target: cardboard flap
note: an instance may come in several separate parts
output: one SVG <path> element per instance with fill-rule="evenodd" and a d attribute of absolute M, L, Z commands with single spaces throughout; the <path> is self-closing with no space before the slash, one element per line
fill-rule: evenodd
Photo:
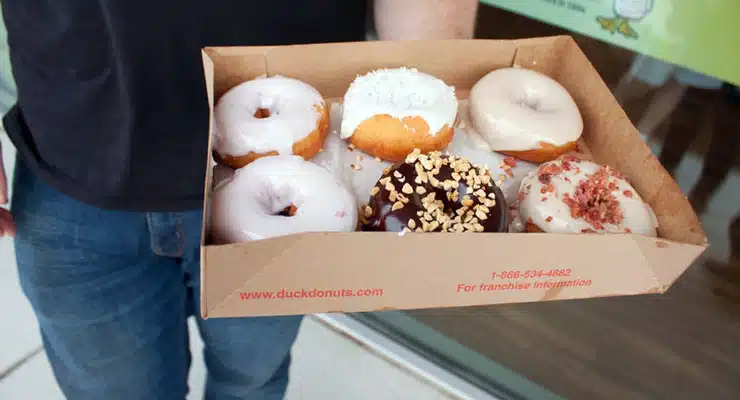
<path fill-rule="evenodd" d="M 372 311 L 392 308 L 409 309 L 451 305 L 459 306 L 581 298 L 606 295 L 624 295 L 659 292 L 662 288 L 635 240 L 629 235 L 487 234 L 468 234 L 434 233 L 399 235 L 392 233 L 355 233 L 300 234 L 234 246 L 209 246 L 204 249 L 209 265 L 205 282 L 212 297 L 207 310 L 207 316 L 272 315 L 333 311 Z M 308 293 L 325 290 L 330 296 L 318 298 L 280 298 L 280 293 Z M 342 290 L 380 292 L 377 296 L 330 295 Z M 684 259 L 675 259 L 677 267 L 687 265 Z M 469 291 L 461 290 L 460 285 L 469 286 Z M 514 285 L 501 288 L 494 285 Z"/>
<path fill-rule="evenodd" d="M 662 286 L 662 291 L 667 290 L 678 278 L 706 249 L 707 245 L 695 245 L 682 243 L 655 238 L 633 235 L 633 239 L 642 252 L 654 274 L 657 280 Z"/>
<path fill-rule="evenodd" d="M 267 75 L 267 70 L 266 59 L 265 55 L 272 47 L 251 47 L 219 48 L 208 48 L 204 49 L 205 54 L 210 60 L 213 66 L 212 70 L 213 100 L 215 105 L 219 98 L 227 91 L 237 85 L 262 75 Z"/>
<path fill-rule="evenodd" d="M 301 240 L 300 236 L 281 237 L 277 242 L 273 239 L 250 242 L 250 246 L 234 245 L 208 246 L 202 253 L 201 265 L 208 265 L 207 269 L 202 269 L 202 285 L 201 290 L 203 295 L 210 299 L 224 299 L 229 297 L 264 271 L 278 263 L 283 252 L 290 251 L 294 242 Z M 221 301 L 214 301 L 202 311 L 204 316 L 208 315 L 208 311 L 214 307 L 218 307 Z"/>
<path fill-rule="evenodd" d="M 389 42 L 380 41 L 356 43 L 344 43 L 290 46 L 273 48 L 267 53 L 267 63 L 270 74 L 279 74 L 303 80 L 310 83 L 327 98 L 341 98 L 357 75 L 366 73 L 379 68 L 404 67 L 416 68 L 444 80 L 447 84 L 463 90 L 468 90 L 479 79 L 491 70 L 511 66 L 517 46 L 521 43 L 548 43 L 550 38 L 517 41 L 483 40 L 460 41 L 446 40 L 427 42 L 423 41 Z M 464 65 L 465 69 L 450 68 L 451 64 L 456 65 Z"/>

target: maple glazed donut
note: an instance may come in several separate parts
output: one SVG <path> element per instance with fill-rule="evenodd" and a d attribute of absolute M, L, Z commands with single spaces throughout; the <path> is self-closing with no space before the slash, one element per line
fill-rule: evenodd
<path fill-rule="evenodd" d="M 350 86 L 344 97 L 343 104 L 343 116 L 341 124 L 341 137 L 347 140 L 358 149 L 375 157 L 392 162 L 400 162 L 416 148 L 423 153 L 440 150 L 447 146 L 453 138 L 458 106 L 454 88 L 446 84 L 440 79 L 414 69 L 402 68 L 377 70 L 356 78 Z"/>
<path fill-rule="evenodd" d="M 329 110 L 320 93 L 313 87 L 299 80 L 280 76 L 273 76 L 254 79 L 237 85 L 222 96 L 215 107 L 215 116 L 214 159 L 233 168 L 240 168 L 261 157 L 271 155 L 297 155 L 309 160 L 321 150 L 328 131 L 329 121 Z"/>
<path fill-rule="evenodd" d="M 212 194 L 211 209 L 212 234 L 215 242 L 223 244 L 263 239 L 304 232 L 347 232 L 357 230 L 357 207 L 353 195 L 327 170 L 296 155 L 261 157 L 243 168 L 236 170 L 230 180 L 219 185 Z"/>
<path fill-rule="evenodd" d="M 651 208 L 620 173 L 610 167 L 579 159 L 571 155 L 565 155 L 553 161 L 542 164 L 522 181 L 518 208 L 527 232 L 565 233 L 633 233 L 653 237 L 657 236 L 657 219 Z"/>
<path fill-rule="evenodd" d="M 490 72 L 476 83 L 471 90 L 469 100 L 469 111 L 470 121 L 476 131 L 487 143 L 492 150 L 504 153 L 529 162 L 539 163 L 552 160 L 576 148 L 577 142 L 583 131 L 582 117 L 576 103 L 564 87 L 554 80 L 545 75 L 535 71 L 521 68 L 504 68 Z"/>
<path fill-rule="evenodd" d="M 472 164 L 467 160 L 460 157 L 443 155 L 439 152 L 434 152 L 424 155 L 417 149 L 402 162 L 387 169 L 371 192 L 369 204 L 361 208 L 360 220 L 365 231 L 416 232 L 505 232 L 507 228 L 507 206 L 502 192 L 496 185 L 487 168 Z"/>

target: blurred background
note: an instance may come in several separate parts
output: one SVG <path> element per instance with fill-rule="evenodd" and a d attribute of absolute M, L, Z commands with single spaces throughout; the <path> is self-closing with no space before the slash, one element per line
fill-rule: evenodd
<path fill-rule="evenodd" d="M 704 258 L 696 262 L 665 295 L 437 310 L 312 317 L 302 327 L 290 396 L 294 398 L 500 398 L 505 399 L 592 398 L 647 399 L 740 398 L 740 252 L 740 174 L 740 96 L 735 85 L 740 84 L 740 42 L 734 20 L 740 13 L 738 0 L 694 2 L 662 0 L 486 0 L 481 4 L 476 37 L 504 39 L 565 34 L 573 35 L 662 163 L 682 187 L 702 219 L 711 246 Z M 0 298 L 6 306 L 0 329 L 0 398 L 60 398 L 44 360 L 31 314 L 16 285 L 11 242 L 4 238 L 0 243 Z M 0 35 L 0 107 L 8 107 L 14 97 L 3 31 Z M 12 163 L 12 150 L 3 134 L 3 151 L 7 167 Z M 196 392 L 202 380 L 194 374 L 193 382 Z M 203 368 L 196 356 L 193 371 Z"/>

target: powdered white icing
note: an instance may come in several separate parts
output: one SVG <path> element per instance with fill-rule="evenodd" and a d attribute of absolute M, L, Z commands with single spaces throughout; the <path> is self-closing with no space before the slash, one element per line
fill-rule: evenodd
<path fill-rule="evenodd" d="M 436 135 L 445 125 L 452 126 L 456 118 L 458 104 L 453 87 L 447 85 L 440 79 L 414 69 L 402 68 L 377 70 L 356 78 L 350 86 L 344 97 L 344 114 L 341 125 L 341 137 L 345 139 L 350 137 L 361 123 L 376 115 L 387 114 L 395 118 L 402 119 L 406 117 L 422 117 L 429 126 L 429 135 Z"/>
<path fill-rule="evenodd" d="M 520 68 L 504 68 L 490 72 L 475 84 L 471 90 L 469 100 L 469 114 L 474 128 L 489 145 L 492 150 L 501 151 L 521 151 L 539 149 L 541 142 L 561 146 L 578 139 L 583 132 L 583 121 L 578 108 L 571 96 L 558 82 L 536 71 Z"/>
<path fill-rule="evenodd" d="M 230 180 L 220 185 L 211 196 L 212 230 L 214 240 L 218 243 L 229 243 L 263 239 L 304 232 L 346 232 L 355 230 L 357 221 L 357 209 L 353 195 L 327 170 L 298 156 L 282 155 L 261 158 L 236 171 Z M 297 208 L 296 214 L 291 217 L 276 215 L 292 204 Z"/>
<path fill-rule="evenodd" d="M 314 87 L 298 80 L 280 76 L 273 76 L 250 80 L 234 87 L 220 98 L 215 108 L 215 125 L 214 150 L 222 155 L 243 156 L 250 152 L 261 153 L 276 151 L 280 154 L 292 154 L 293 144 L 304 138 L 316 129 L 321 114 L 317 107 L 325 105 L 321 95 Z M 260 108 L 269 110 L 271 114 L 268 118 L 256 118 L 253 114 Z"/>
<path fill-rule="evenodd" d="M 624 179 L 612 178 L 618 189 L 612 193 L 619 202 L 624 218 L 618 225 L 604 224 L 604 230 L 599 231 L 583 219 L 571 217 L 570 207 L 561 200 L 567 192 L 572 198 L 580 182 L 588 179 L 587 175 L 599 171 L 600 165 L 587 161 L 580 161 L 572 167 L 570 171 L 563 170 L 557 174 L 551 175 L 550 183 L 554 186 L 554 192 L 542 193 L 543 183 L 539 180 L 537 171 L 530 172 L 522 182 L 520 191 L 523 195 L 519 208 L 522 221 L 527 221 L 531 218 L 533 223 L 547 233 L 580 233 L 584 230 L 590 229 L 602 233 L 625 233 L 627 228 L 633 233 L 653 237 L 657 236 L 657 219 L 649 205 L 644 202 L 632 186 Z M 562 159 L 540 165 L 540 169 L 550 164 L 562 165 Z M 625 191 L 631 192 L 632 197 L 625 195 Z M 548 222 L 549 217 L 553 218 Z"/>

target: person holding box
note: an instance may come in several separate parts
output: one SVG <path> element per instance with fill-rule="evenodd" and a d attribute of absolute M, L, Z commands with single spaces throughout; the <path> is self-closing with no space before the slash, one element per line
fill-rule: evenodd
<path fill-rule="evenodd" d="M 365 0 L 257 1 L 216 0 L 211 2 L 179 1 L 102 0 L 93 2 L 21 0 L 1 1 L 19 101 L 6 115 L 3 122 L 18 151 L 11 212 L 0 210 L 0 233 L 14 236 L 21 285 L 36 314 L 47 355 L 62 391 L 69 399 L 184 399 L 190 359 L 186 318 L 194 313 L 205 344 L 204 356 L 208 371 L 206 399 L 275 399 L 283 397 L 287 384 L 290 352 L 301 318 L 296 317 L 202 320 L 196 311 L 199 300 L 199 250 L 208 125 L 208 109 L 200 52 L 204 46 L 275 45 L 364 40 L 367 5 Z M 374 0 L 374 14 L 379 40 L 469 38 L 473 35 L 478 2 L 473 0 Z M 0 173 L 0 201 L 7 201 L 5 176 Z"/>

